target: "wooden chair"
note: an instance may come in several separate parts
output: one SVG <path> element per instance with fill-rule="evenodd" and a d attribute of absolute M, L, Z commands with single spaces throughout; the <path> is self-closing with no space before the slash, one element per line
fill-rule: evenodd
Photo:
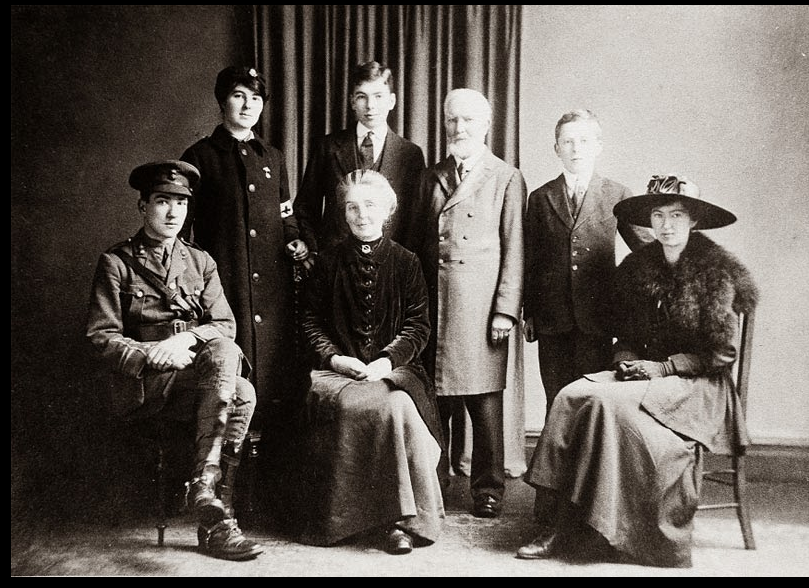
<path fill-rule="evenodd" d="M 157 419 L 150 419 L 132 424 L 134 434 L 150 453 L 152 462 L 151 478 L 154 485 L 154 500 L 158 547 L 164 547 L 165 530 L 168 526 L 168 522 L 175 512 L 171 509 L 172 489 L 168 482 L 170 467 L 177 464 L 169 464 L 169 453 L 172 445 L 179 442 L 193 446 L 194 436 L 193 423 L 172 421 Z M 256 462 L 259 452 L 260 431 L 249 430 L 244 442 L 242 465 L 250 469 L 244 477 L 246 482 L 245 495 L 241 509 L 249 515 L 253 511 L 255 500 L 254 479 L 257 467 Z M 190 474 L 190 462 L 186 472 Z M 188 479 L 189 475 L 179 477 Z"/>
<path fill-rule="evenodd" d="M 725 468 L 705 470 L 702 475 L 703 481 L 733 487 L 733 501 L 718 503 L 704 503 L 699 505 L 697 510 L 735 509 L 740 525 L 745 547 L 749 550 L 755 550 L 755 545 L 751 523 L 747 489 L 745 454 L 745 447 L 737 447 L 731 455 L 716 456 L 729 462 Z M 754 325 L 754 313 L 740 315 L 740 334 L 739 357 L 734 368 L 734 382 L 741 401 L 742 413 L 734 415 L 734 419 L 746 419 L 748 384 Z M 703 449 L 698 445 L 699 450 Z"/>

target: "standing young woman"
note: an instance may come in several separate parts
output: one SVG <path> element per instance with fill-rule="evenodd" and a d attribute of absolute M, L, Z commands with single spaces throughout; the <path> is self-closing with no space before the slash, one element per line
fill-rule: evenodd
<path fill-rule="evenodd" d="M 294 356 L 297 345 L 294 301 L 293 262 L 308 264 L 308 248 L 299 237 L 296 220 L 292 211 L 286 165 L 282 152 L 263 141 L 253 131 L 263 110 L 267 93 L 265 79 L 253 68 L 227 67 L 218 74 L 213 91 L 223 119 L 211 134 L 189 147 L 180 158 L 199 168 L 201 179 L 182 234 L 188 236 L 193 228 L 193 240 L 210 253 L 217 262 L 225 295 L 233 310 L 237 325 L 236 340 L 252 367 L 250 379 L 256 389 L 257 403 L 251 429 L 262 431 L 261 470 L 268 482 L 261 485 L 271 511 L 281 523 L 289 516 L 290 484 L 286 477 L 295 458 L 294 451 L 285 448 L 295 446 L 295 418 L 307 377 Z"/>

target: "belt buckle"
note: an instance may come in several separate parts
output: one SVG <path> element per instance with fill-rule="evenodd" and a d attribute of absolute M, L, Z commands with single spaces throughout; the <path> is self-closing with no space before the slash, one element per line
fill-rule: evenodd
<path fill-rule="evenodd" d="M 176 334 L 184 332 L 187 330 L 187 324 L 184 320 L 175 319 L 172 323 L 173 334 Z"/>

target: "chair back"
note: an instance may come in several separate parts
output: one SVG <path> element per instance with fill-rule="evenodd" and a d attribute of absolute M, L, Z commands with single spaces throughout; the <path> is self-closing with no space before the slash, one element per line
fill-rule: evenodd
<path fill-rule="evenodd" d="M 749 313 L 741 313 L 739 316 L 739 357 L 734 367 L 733 374 L 735 387 L 740 399 L 743 413 L 742 417 L 746 419 L 748 392 L 748 384 L 751 358 L 753 345 L 752 343 L 755 319 L 755 315 L 752 311 Z"/>

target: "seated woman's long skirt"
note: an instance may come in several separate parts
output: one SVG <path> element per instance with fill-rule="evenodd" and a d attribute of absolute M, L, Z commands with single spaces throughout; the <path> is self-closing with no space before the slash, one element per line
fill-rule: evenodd
<path fill-rule="evenodd" d="M 313 501 L 307 528 L 302 538 L 305 543 L 329 545 L 362 532 L 377 528 L 383 530 L 395 525 L 426 543 L 434 542 L 440 533 L 444 516 L 443 501 L 437 472 L 440 450 L 407 392 L 393 389 L 385 382 L 356 382 L 333 372 L 315 371 L 309 401 L 313 424 L 310 443 Z"/>
<path fill-rule="evenodd" d="M 690 567 L 693 520 L 699 498 L 701 467 L 697 459 L 694 442 L 683 438 L 657 421 L 640 407 L 648 382 L 593 382 L 582 378 L 564 388 L 556 398 L 535 450 L 525 481 L 536 487 L 554 489 L 559 497 L 576 505 L 575 511 L 616 549 L 630 555 L 639 563 L 670 567 Z M 543 512 L 542 491 L 538 494 L 537 513 L 541 523 L 551 513 Z"/>

